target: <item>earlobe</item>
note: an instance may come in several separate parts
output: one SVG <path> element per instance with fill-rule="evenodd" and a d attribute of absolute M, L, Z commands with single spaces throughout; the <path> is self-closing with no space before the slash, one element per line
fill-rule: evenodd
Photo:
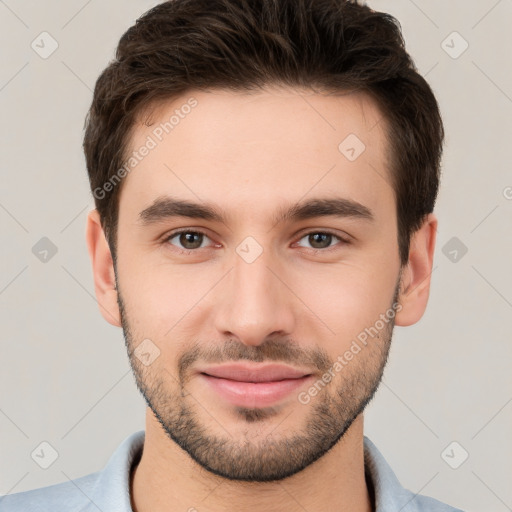
<path fill-rule="evenodd" d="M 399 301 L 402 307 L 395 317 L 395 325 L 402 326 L 406 326 L 411 325 L 419 321 L 425 312 L 428 301 L 438 221 L 434 214 L 432 213 L 428 215 L 423 224 L 412 236 L 410 246 L 409 259 L 407 264 L 403 271 L 400 286 L 400 296 Z"/>
<path fill-rule="evenodd" d="M 114 326 L 121 327 L 121 323 L 119 309 L 117 301 L 117 294 L 114 270 L 112 256 L 102 228 L 98 211 L 95 209 L 88 213 L 86 228 L 86 239 L 89 255 L 91 259 L 96 296 L 100 311 L 105 320 Z"/>

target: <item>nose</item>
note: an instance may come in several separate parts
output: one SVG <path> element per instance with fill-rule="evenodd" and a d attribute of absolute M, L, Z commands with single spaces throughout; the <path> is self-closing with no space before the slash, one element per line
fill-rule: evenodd
<path fill-rule="evenodd" d="M 271 336 L 290 336 L 294 329 L 296 318 L 293 308 L 293 294 L 286 285 L 286 271 L 283 270 L 283 266 L 271 261 L 265 251 L 254 261 L 249 263 L 237 254 L 234 255 L 233 262 L 234 267 L 226 276 L 219 287 L 214 306 L 215 324 L 218 334 L 224 337 L 236 338 L 242 343 L 249 345 L 260 345 Z"/>

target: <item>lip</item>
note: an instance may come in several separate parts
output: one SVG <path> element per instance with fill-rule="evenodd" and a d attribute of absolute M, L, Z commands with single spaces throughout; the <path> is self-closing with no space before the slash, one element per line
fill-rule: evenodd
<path fill-rule="evenodd" d="M 218 366 L 210 367 L 199 370 L 199 376 L 215 393 L 231 404 L 242 407 L 268 407 L 283 399 L 312 379 L 313 375 L 306 370 L 301 370 L 284 365 L 276 364 L 260 365 L 236 364 L 227 364 Z"/>
<path fill-rule="evenodd" d="M 214 377 L 237 381 L 257 383 L 258 382 L 267 382 L 301 378 L 312 373 L 311 372 L 294 368 L 283 364 L 264 364 L 266 365 L 235 364 L 231 363 L 222 365 L 207 367 L 198 371 Z"/>

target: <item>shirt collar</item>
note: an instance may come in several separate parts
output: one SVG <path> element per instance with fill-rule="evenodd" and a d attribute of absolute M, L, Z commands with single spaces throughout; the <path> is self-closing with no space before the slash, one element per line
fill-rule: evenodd
<path fill-rule="evenodd" d="M 145 437 L 145 431 L 141 430 L 134 433 L 127 437 L 118 447 L 112 455 L 104 468 L 99 474 L 89 498 L 91 501 L 79 512 L 98 512 L 98 510 L 105 512 L 132 512 L 130 494 L 130 479 L 132 466 L 139 461 L 141 456 Z"/>
<path fill-rule="evenodd" d="M 375 512 L 399 511 L 406 512 L 417 510 L 413 501 L 416 495 L 402 486 L 391 468 L 384 457 L 370 439 L 364 436 L 364 449 L 365 473 L 367 477 L 367 481 L 373 489 Z"/>

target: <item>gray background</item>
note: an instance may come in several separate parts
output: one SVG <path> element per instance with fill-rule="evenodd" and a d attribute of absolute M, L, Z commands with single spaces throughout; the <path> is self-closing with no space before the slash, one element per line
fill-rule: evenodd
<path fill-rule="evenodd" d="M 144 427 L 145 408 L 130 371 L 121 332 L 104 321 L 95 302 L 92 274 L 84 237 L 86 213 L 93 208 L 81 147 L 84 120 L 96 78 L 112 57 L 119 37 L 142 13 L 158 2 L 127 0 L 77 0 L 59 1 L 0 0 L 0 35 L 1 43 L 0 94 L 2 150 L 0 208 L 2 243 L 0 275 L 1 346 L 0 399 L 0 494 L 18 492 L 72 479 L 101 469 L 117 446 L 129 434 Z M 512 205 L 512 173 L 510 167 L 512 84 L 510 65 L 512 0 L 449 1 L 377 0 L 368 2 L 374 9 L 390 12 L 400 20 L 409 51 L 439 98 L 447 132 L 441 192 L 436 209 L 439 226 L 429 307 L 419 324 L 405 328 L 396 327 L 390 360 L 382 385 L 366 413 L 365 434 L 375 442 L 405 487 L 470 511 L 512 511 L 512 390 L 510 317 L 512 312 L 511 231 Z M 60 455 L 48 469 L 42 469 L 30 456 L 46 440 Z M 30 45 L 39 43 L 45 30 L 59 43 L 56 52 L 44 59 Z M 37 252 L 45 236 L 57 247 L 57 254 Z M 45 39 L 46 52 L 51 40 Z"/>

